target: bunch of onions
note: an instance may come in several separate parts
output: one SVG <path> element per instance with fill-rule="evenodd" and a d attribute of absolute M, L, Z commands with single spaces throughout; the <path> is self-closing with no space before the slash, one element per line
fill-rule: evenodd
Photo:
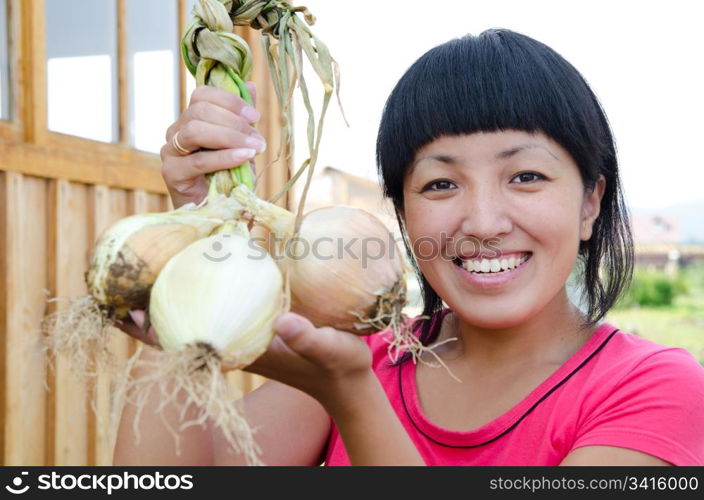
<path fill-rule="evenodd" d="M 205 237 L 227 220 L 237 220 L 236 207 L 228 195 L 234 186 L 245 186 L 254 191 L 255 183 L 250 165 L 246 163 L 208 176 L 210 188 L 206 205 L 184 207 L 171 213 L 138 215 L 120 221 L 107 230 L 96 244 L 86 277 L 89 296 L 71 300 L 69 305 L 46 317 L 42 325 L 49 355 L 67 353 L 76 372 L 86 375 L 95 375 L 109 360 L 107 333 L 115 322 L 125 319 L 130 309 L 146 308 L 152 284 L 165 263 L 188 244 Z M 262 30 L 272 78 L 281 109 L 283 121 L 282 146 L 291 141 L 291 110 L 288 104 L 295 88 L 300 88 L 311 114 L 306 84 L 302 78 L 301 53 L 305 54 L 323 84 L 325 92 L 324 105 L 317 122 L 308 129 L 311 156 L 276 197 L 282 196 L 307 167 L 312 172 L 322 131 L 322 123 L 330 96 L 336 85 L 337 67 L 326 46 L 310 32 L 306 24 L 313 24 L 314 18 L 305 8 L 293 7 L 284 1 L 252 0 L 198 0 L 181 43 L 182 55 L 186 66 L 195 77 L 197 85 L 214 85 L 239 95 L 252 105 L 252 99 L 244 82 L 250 78 L 252 69 L 252 53 L 245 40 L 233 33 L 234 25 L 245 25 Z M 305 22 L 297 16 L 302 11 Z M 218 194 L 224 195 L 217 204 Z"/>
<path fill-rule="evenodd" d="M 242 208 L 233 198 L 214 193 L 199 206 L 189 204 L 171 212 L 139 214 L 121 219 L 105 230 L 96 243 L 85 279 L 89 294 L 69 301 L 68 305 L 45 317 L 42 325 L 48 357 L 66 354 L 74 372 L 87 377 L 96 376 L 99 370 L 110 368 L 109 335 L 116 322 L 126 319 L 130 310 L 147 308 L 152 285 L 168 260 L 193 242 L 206 237 L 228 220 L 237 218 L 242 212 Z"/>
<path fill-rule="evenodd" d="M 245 186 L 237 186 L 231 196 L 241 206 L 240 221 L 227 221 L 209 237 L 193 242 L 169 260 L 159 274 L 151 290 L 148 312 L 163 351 L 156 361 L 138 361 L 151 366 L 144 377 L 128 382 L 126 392 L 140 411 L 154 388 L 161 396 L 163 407 L 180 393 L 183 415 L 188 407 L 197 407 L 199 417 L 182 423 L 183 427 L 210 421 L 220 428 L 235 453 L 242 454 L 250 464 L 260 464 L 253 431 L 237 402 L 238 396 L 221 373 L 223 368 L 234 369 L 247 367 L 265 352 L 273 338 L 272 322 L 284 311 L 290 310 L 306 316 L 317 326 L 329 326 L 361 335 L 371 334 L 390 327 L 389 350 L 418 352 L 424 349 L 406 326 L 402 310 L 406 302 L 402 255 L 385 226 L 371 214 L 358 208 L 336 206 L 314 210 L 304 216 L 296 233 L 296 214 L 258 198 Z M 267 228 L 282 244 L 283 254 L 272 256 L 254 242 L 244 221 L 252 221 Z M 368 240 L 379 244 L 373 255 L 360 258 Z M 135 434 L 138 430 L 138 418 L 134 420 Z M 346 254 L 335 253 L 344 246 Z"/>

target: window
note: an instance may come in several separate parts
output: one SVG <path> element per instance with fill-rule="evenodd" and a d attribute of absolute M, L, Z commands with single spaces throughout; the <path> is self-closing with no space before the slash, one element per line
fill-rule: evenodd
<path fill-rule="evenodd" d="M 118 142 L 117 33 L 117 9 L 116 0 L 46 0 L 47 110 L 48 130 L 105 142 Z"/>
<path fill-rule="evenodd" d="M 129 80 L 128 99 L 129 145 L 141 150 L 158 153 L 164 142 L 164 133 L 168 126 L 175 121 L 178 115 L 180 104 L 179 73 L 181 71 L 178 5 L 177 0 L 128 0 L 126 4 L 127 24 L 127 72 Z"/>

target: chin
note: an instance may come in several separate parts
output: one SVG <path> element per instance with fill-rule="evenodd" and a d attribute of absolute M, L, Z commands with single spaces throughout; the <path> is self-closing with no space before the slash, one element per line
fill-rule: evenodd
<path fill-rule="evenodd" d="M 531 316 L 530 311 L 522 311 L 515 308 L 507 312 L 505 308 L 500 308 L 500 311 L 495 308 L 483 308 L 481 305 L 467 306 L 455 308 L 450 304 L 448 304 L 453 312 L 465 323 L 473 327 L 489 330 L 501 330 L 513 328 L 524 324 Z"/>

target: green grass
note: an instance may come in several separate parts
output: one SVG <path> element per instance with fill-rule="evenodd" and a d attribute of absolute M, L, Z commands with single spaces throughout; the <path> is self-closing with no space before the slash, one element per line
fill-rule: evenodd
<path fill-rule="evenodd" d="M 618 308 L 611 310 L 605 319 L 624 331 L 638 335 L 663 345 L 670 346 L 683 347 L 693 354 L 704 365 L 704 267 L 699 266 L 685 271 L 684 276 L 688 286 L 686 294 L 677 296 L 671 306 L 661 307 L 640 307 Z"/>

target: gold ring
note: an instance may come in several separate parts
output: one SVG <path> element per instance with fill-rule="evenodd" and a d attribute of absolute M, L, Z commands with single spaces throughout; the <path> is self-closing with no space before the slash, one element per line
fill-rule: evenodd
<path fill-rule="evenodd" d="M 175 150 L 180 154 L 185 156 L 190 154 L 193 152 L 186 149 L 182 146 L 180 144 L 178 141 L 178 136 L 179 132 L 178 131 L 172 136 L 171 143 L 172 145 Z"/>

